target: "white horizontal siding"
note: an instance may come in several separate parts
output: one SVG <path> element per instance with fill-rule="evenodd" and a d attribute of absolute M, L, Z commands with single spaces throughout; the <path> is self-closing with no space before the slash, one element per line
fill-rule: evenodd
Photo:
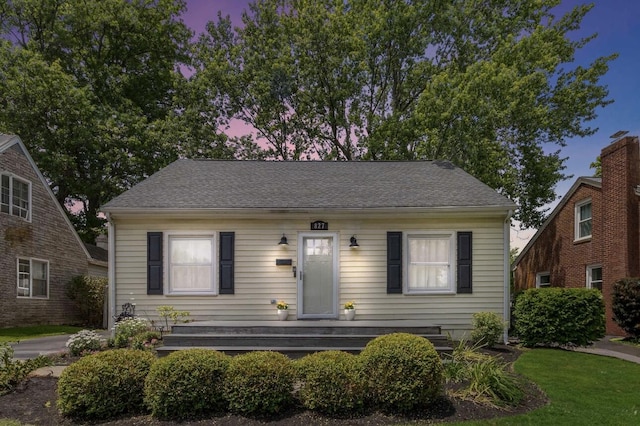
<path fill-rule="evenodd" d="M 274 299 L 288 301 L 291 310 L 290 319 L 296 318 L 297 280 L 293 276 L 291 266 L 276 266 L 275 259 L 290 259 L 297 265 L 297 236 L 299 232 L 309 232 L 309 220 L 276 221 L 272 220 L 157 220 L 118 220 L 115 224 L 116 234 L 115 255 L 116 307 L 128 302 L 135 302 L 137 313 L 158 321 L 156 307 L 160 305 L 172 305 L 178 310 L 189 311 L 192 319 L 275 320 L 275 306 L 269 302 Z M 329 220 L 330 232 L 339 235 L 339 307 L 348 300 L 356 301 L 357 319 L 419 319 L 428 324 L 439 325 L 446 331 L 459 332 L 470 328 L 472 313 L 480 311 L 492 311 L 502 314 L 504 286 L 504 218 L 470 220 L 450 219 L 372 220 Z M 170 232 L 179 231 L 213 232 L 217 233 L 223 231 L 235 231 L 235 294 L 211 296 L 179 296 L 169 295 L 147 296 L 146 291 L 146 235 L 152 231 Z M 473 294 L 435 295 L 390 295 L 386 293 L 386 231 L 427 231 L 431 230 L 473 231 Z M 361 247 L 349 250 L 349 238 L 355 234 Z M 285 248 L 276 245 L 284 232 L 290 245 Z"/>

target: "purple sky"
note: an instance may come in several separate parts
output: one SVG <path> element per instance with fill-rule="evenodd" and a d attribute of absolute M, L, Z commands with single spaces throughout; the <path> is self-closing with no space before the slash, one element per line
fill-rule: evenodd
<path fill-rule="evenodd" d="M 610 142 L 609 136 L 619 130 L 628 130 L 631 135 L 640 135 L 640 1 L 632 0 L 594 0 L 595 6 L 584 19 L 580 30 L 572 34 L 576 38 L 598 33 L 598 37 L 592 41 L 576 55 L 576 63 L 587 65 L 597 57 L 618 53 L 619 57 L 610 64 L 610 70 L 601 82 L 609 87 L 609 96 L 615 103 L 597 111 L 598 117 L 588 125 L 599 129 L 592 137 L 571 139 L 561 153 L 568 158 L 566 173 L 575 177 L 559 184 L 556 190 L 557 194 L 564 195 L 578 176 L 592 175 L 589 165 L 599 154 L 601 149 Z M 204 30 L 206 22 L 216 19 L 217 12 L 221 11 L 223 15 L 230 15 L 235 24 L 241 23 L 241 12 L 249 5 L 249 0 L 187 0 L 187 12 L 183 15 L 184 20 L 194 31 L 199 32 Z M 567 11 L 579 4 L 589 3 L 583 0 L 563 0 L 559 7 L 559 11 Z M 550 148 L 556 150 L 555 146 Z"/>

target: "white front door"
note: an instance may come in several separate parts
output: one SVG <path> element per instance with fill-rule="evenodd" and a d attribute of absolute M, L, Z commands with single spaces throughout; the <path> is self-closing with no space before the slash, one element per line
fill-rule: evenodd
<path fill-rule="evenodd" d="M 305 233 L 299 235 L 298 247 L 300 247 L 298 258 L 299 271 L 298 276 L 298 317 L 304 319 L 337 318 L 338 260 L 337 234 L 317 233 Z"/>

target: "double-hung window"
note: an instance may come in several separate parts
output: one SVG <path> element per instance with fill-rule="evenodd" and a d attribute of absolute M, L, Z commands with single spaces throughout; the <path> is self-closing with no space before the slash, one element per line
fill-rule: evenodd
<path fill-rule="evenodd" d="M 591 288 L 596 289 L 602 291 L 602 267 L 599 265 L 587 266 L 587 288 Z"/>
<path fill-rule="evenodd" d="M 576 204 L 575 209 L 575 240 L 589 239 L 592 235 L 592 204 L 591 199 L 588 199 Z"/>
<path fill-rule="evenodd" d="M 176 294 L 215 294 L 215 241 L 214 235 L 183 235 L 173 234 L 168 236 L 168 263 L 169 293 Z"/>
<path fill-rule="evenodd" d="M 0 212 L 21 217 L 27 220 L 31 220 L 31 186 L 30 182 L 18 178 L 9 174 L 4 173 L 0 175 Z"/>
<path fill-rule="evenodd" d="M 17 285 L 17 296 L 28 298 L 48 298 L 49 276 L 49 263 L 43 260 L 22 258 L 18 258 L 17 264 L 18 268 Z"/>
<path fill-rule="evenodd" d="M 445 233 L 441 234 L 407 234 L 407 293 L 447 293 L 454 292 L 454 281 L 453 277 L 455 253 L 454 233 Z"/>

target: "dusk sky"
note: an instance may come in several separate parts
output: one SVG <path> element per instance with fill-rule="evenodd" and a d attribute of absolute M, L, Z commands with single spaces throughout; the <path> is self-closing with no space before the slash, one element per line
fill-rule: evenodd
<path fill-rule="evenodd" d="M 571 34 L 575 39 L 597 33 L 597 38 L 576 54 L 576 63 L 586 65 L 601 56 L 618 53 L 619 57 L 611 63 L 609 71 L 601 82 L 609 87 L 609 98 L 615 102 L 597 111 L 598 117 L 588 125 L 599 130 L 591 137 L 567 140 L 567 146 L 561 150 L 563 156 L 568 157 L 566 174 L 573 175 L 572 179 L 559 183 L 555 192 L 562 197 L 578 177 L 592 175 L 594 171 L 589 168 L 590 163 L 595 160 L 603 147 L 611 142 L 609 136 L 619 130 L 628 130 L 630 135 L 640 135 L 640 1 L 632 0 L 594 0 L 595 6 L 583 20 L 581 30 Z M 229 15 L 235 24 L 241 24 L 241 13 L 251 1 L 245 0 L 187 0 L 187 11 L 183 16 L 185 23 L 198 33 L 204 31 L 206 22 L 216 19 L 219 10 L 224 15 Z M 511 245 L 520 247 L 525 243 L 531 232 L 514 233 Z M 567 11 L 577 5 L 590 2 L 578 0 L 563 0 L 558 11 Z M 557 151 L 557 146 L 551 146 L 550 150 Z"/>

